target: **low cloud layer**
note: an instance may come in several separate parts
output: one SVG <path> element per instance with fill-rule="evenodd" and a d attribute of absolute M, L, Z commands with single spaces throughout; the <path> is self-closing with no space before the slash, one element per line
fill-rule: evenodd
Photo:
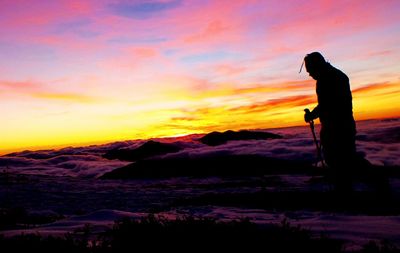
<path fill-rule="evenodd" d="M 101 156 L 109 150 L 120 148 L 137 148 L 146 141 L 128 141 L 124 142 L 117 142 L 104 145 L 96 145 L 84 147 L 68 148 L 57 150 L 27 151 L 9 154 L 0 158 L 0 170 L 13 173 L 39 174 L 53 176 L 91 177 L 98 177 L 105 173 L 130 163 L 113 160 L 107 160 Z M 165 157 L 205 157 L 229 154 L 252 154 L 283 159 L 316 162 L 316 152 L 309 127 L 293 127 L 281 129 L 272 129 L 267 131 L 282 135 L 283 139 L 231 141 L 223 145 L 213 147 L 202 144 L 197 140 L 203 135 L 195 135 L 175 138 L 157 139 L 157 141 L 173 143 L 182 147 L 182 151 L 165 155 Z M 391 120 L 378 120 L 358 122 L 358 137 L 357 144 L 358 152 L 364 154 L 367 159 L 374 164 L 387 166 L 400 165 L 400 138 L 399 134 L 400 124 L 400 118 Z"/>

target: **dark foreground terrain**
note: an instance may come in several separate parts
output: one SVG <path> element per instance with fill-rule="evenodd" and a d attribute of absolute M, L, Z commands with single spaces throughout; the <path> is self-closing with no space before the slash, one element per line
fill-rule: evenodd
<path fill-rule="evenodd" d="M 207 252 L 215 250 L 225 252 L 235 251 L 252 252 L 324 252 L 328 253 L 343 252 L 343 241 L 322 236 L 313 236 L 310 231 L 297 226 L 293 226 L 284 219 L 279 225 L 270 225 L 260 226 L 246 220 L 241 220 L 225 222 L 218 222 L 213 219 L 206 218 L 184 217 L 173 220 L 151 215 L 138 220 L 126 219 L 115 222 L 114 226 L 95 237 L 91 235 L 91 227 L 88 225 L 62 237 L 44 237 L 37 234 L 25 234 L 9 238 L 0 237 L 0 246 L 3 252 L 90 252 L 128 252 L 143 251 L 150 252 L 162 250 L 164 252 Z M 358 252 L 400 252 L 397 247 L 387 242 L 378 243 L 371 241 Z"/>

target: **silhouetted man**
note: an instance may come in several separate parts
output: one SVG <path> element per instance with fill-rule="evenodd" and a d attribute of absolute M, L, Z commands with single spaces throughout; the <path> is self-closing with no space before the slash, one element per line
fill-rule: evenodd
<path fill-rule="evenodd" d="M 306 113 L 304 117 L 305 121 L 308 122 L 314 119 L 319 118 L 321 124 L 320 137 L 325 162 L 334 174 L 336 187 L 340 190 L 351 187 L 351 171 L 351 167 L 355 166 L 356 156 L 356 148 L 355 144 L 356 126 L 353 116 L 352 105 L 352 96 L 350 88 L 349 79 L 344 73 L 325 61 L 324 57 L 318 52 L 314 52 L 305 56 L 304 61 L 306 69 L 310 76 L 316 80 L 316 91 L 318 99 L 318 104 L 310 113 Z"/>

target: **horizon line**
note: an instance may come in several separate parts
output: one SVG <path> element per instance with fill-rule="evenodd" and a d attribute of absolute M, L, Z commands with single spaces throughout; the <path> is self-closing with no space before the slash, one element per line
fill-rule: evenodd
<path fill-rule="evenodd" d="M 208 134 L 206 133 L 191 133 L 187 134 L 170 136 L 157 136 L 146 138 L 147 139 L 141 138 L 134 139 L 114 140 L 107 140 L 94 142 L 71 143 L 56 145 L 32 146 L 22 147 L 20 148 L 0 150 L 0 157 L 15 153 L 28 152 L 33 152 L 49 150 L 59 150 L 67 148 L 74 148 L 95 146 L 99 146 L 119 142 L 135 141 L 157 139 L 162 139 L 173 138 L 184 137 L 192 135 L 197 135 Z M 265 128 L 239 129 L 241 130 L 267 130 L 271 129 L 271 130 L 291 128 L 296 127 L 305 127 L 308 125 L 305 123 L 301 125 L 285 126 L 281 127 Z M 368 121 L 375 120 L 388 120 L 392 119 L 395 120 L 400 119 L 400 115 L 395 117 L 371 118 L 356 120 L 358 122 Z M 320 125 L 320 123 L 315 122 L 315 125 Z M 231 129 L 226 129 L 225 132 Z"/>

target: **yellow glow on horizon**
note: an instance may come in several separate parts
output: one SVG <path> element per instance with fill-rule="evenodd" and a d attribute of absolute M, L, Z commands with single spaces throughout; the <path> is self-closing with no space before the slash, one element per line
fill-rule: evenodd
<path fill-rule="evenodd" d="M 382 89 L 369 91 L 370 90 L 362 91 L 358 92 L 356 97 L 354 97 L 353 102 L 353 106 L 355 109 L 355 116 L 357 120 L 361 120 L 373 118 L 383 118 L 400 117 L 400 83 L 399 83 L 389 85 Z"/>
<path fill-rule="evenodd" d="M 186 93 L 181 91 L 177 94 L 170 94 L 161 102 L 150 103 L 125 108 L 123 104 L 118 105 L 108 104 L 89 104 L 85 110 L 75 110 L 73 114 L 44 117 L 39 117 L 35 115 L 14 121 L 8 126 L 3 126 L 0 154 L 27 149 L 55 148 L 106 143 L 116 141 L 174 136 L 217 131 L 248 129 L 274 128 L 301 125 L 306 125 L 303 121 L 303 108 L 314 108 L 316 101 L 316 94 L 290 96 L 266 100 L 262 100 L 265 96 L 264 91 L 269 88 L 259 88 L 255 87 L 238 94 L 233 93 L 231 88 L 225 92 L 221 90 L 215 93 L 208 93 L 209 97 L 191 97 Z M 399 83 L 387 83 L 353 90 L 354 115 L 357 120 L 376 118 L 399 117 L 400 99 Z M 255 95 L 250 98 L 241 96 L 242 93 Z M 280 95 L 280 89 L 275 93 Z M 268 96 L 273 97 L 273 91 Z"/>

